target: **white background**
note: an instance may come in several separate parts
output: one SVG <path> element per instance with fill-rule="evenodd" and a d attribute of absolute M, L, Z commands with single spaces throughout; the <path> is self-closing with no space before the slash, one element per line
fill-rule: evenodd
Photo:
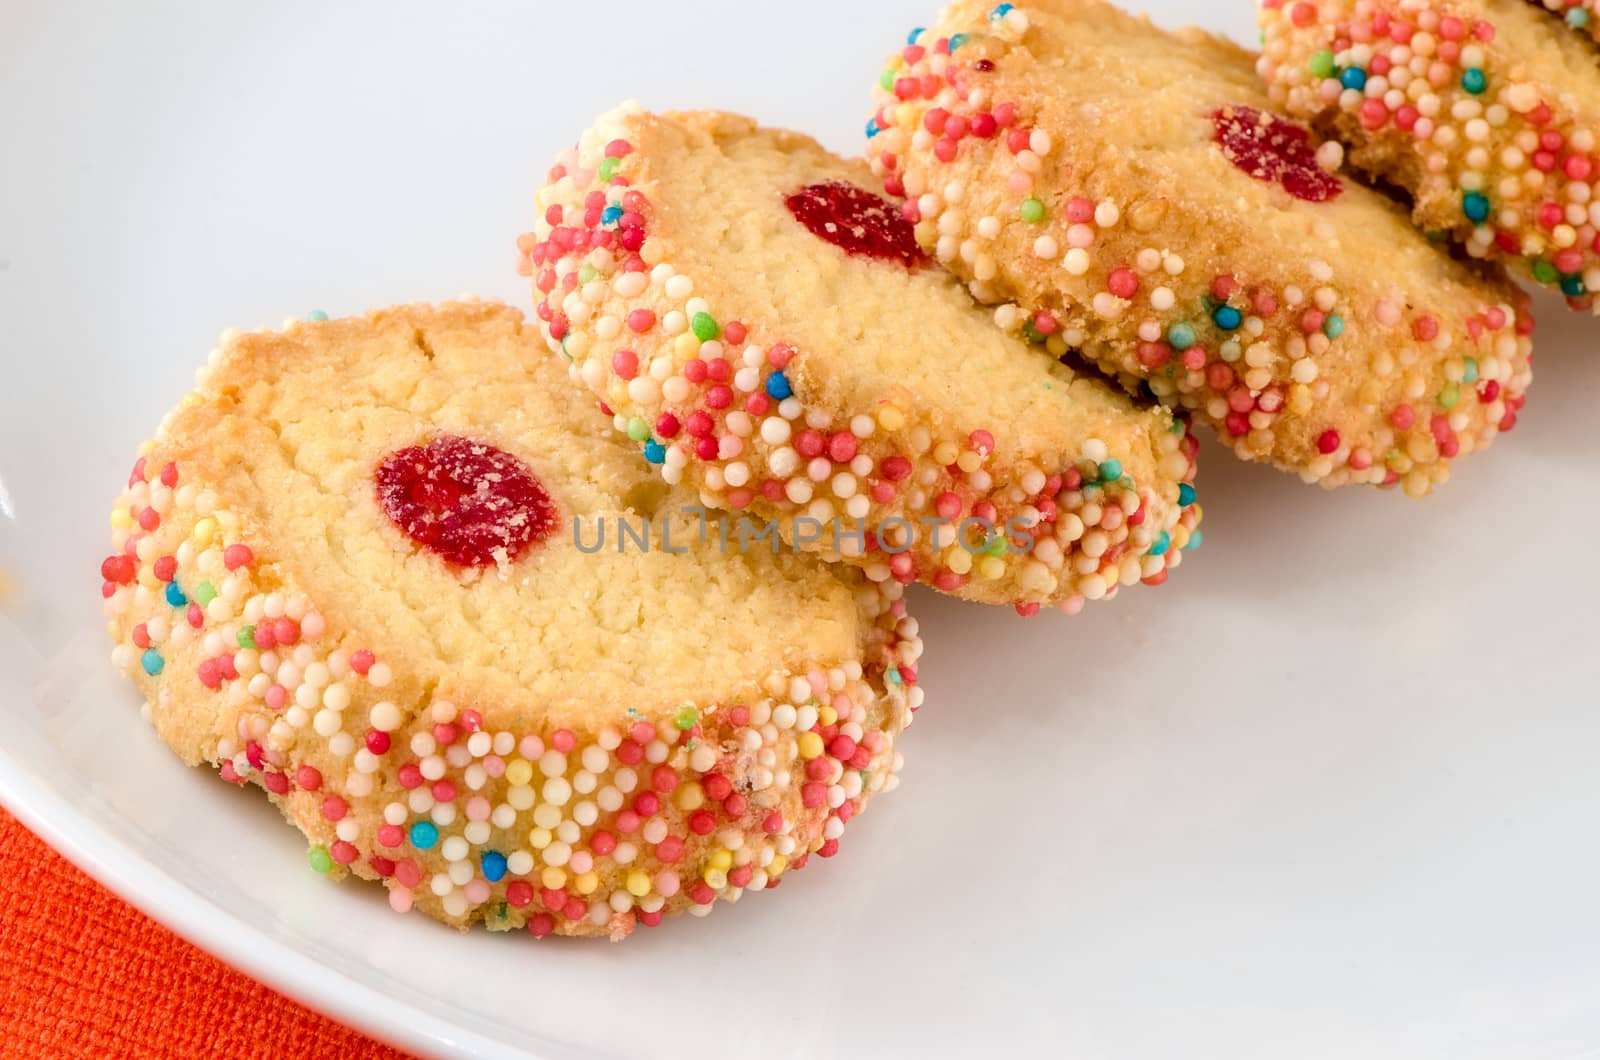
<path fill-rule="evenodd" d="M 0 563 L 22 590 L 0 609 L 0 797 L 142 904 L 276 984 L 416 1048 L 704 1056 L 1051 1055 L 1075 1058 L 1416 1058 L 1569 1060 L 1600 1054 L 1600 699 L 1595 690 L 1597 468 L 1595 323 L 1543 299 L 1535 387 L 1520 426 L 1425 503 L 1368 490 L 1326 494 L 1208 448 L 1199 478 L 1206 542 L 1161 590 L 1136 589 L 1077 618 L 1022 619 L 920 593 L 928 703 L 907 739 L 903 789 L 850 827 L 841 856 L 705 921 L 679 921 L 615 947 L 456 935 L 388 912 L 372 889 L 330 887 L 304 868 L 302 844 L 258 800 L 176 766 L 137 721 L 135 698 L 110 674 L 94 598 L 109 509 L 137 443 L 183 390 L 220 329 L 471 291 L 522 303 L 513 249 L 548 161 L 599 111 L 631 95 L 654 107 L 724 106 L 811 131 L 838 150 L 857 151 L 879 62 L 933 6 L 904 0 L 714 3 L 25 4 L 0 2 Z M 1223 5 L 1164 3 L 1155 12 L 1254 39 L 1248 0 Z"/>

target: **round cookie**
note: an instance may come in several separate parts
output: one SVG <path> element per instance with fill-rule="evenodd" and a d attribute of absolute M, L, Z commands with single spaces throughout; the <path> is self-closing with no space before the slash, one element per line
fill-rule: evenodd
<path fill-rule="evenodd" d="M 693 495 L 663 486 L 574 387 L 515 309 L 463 301 L 227 337 L 191 393 L 144 448 L 112 516 L 115 551 L 100 567 L 116 663 L 140 688 L 156 731 L 186 762 L 218 765 L 224 780 L 259 783 L 308 840 L 315 871 L 383 880 L 396 910 L 416 909 L 454 925 L 619 938 L 672 912 L 708 913 L 714 901 L 777 885 L 785 872 L 835 852 L 844 826 L 872 795 L 895 786 L 896 738 L 922 697 L 915 680 L 920 644 L 899 587 L 790 553 L 725 550 L 701 522 Z"/>
<path fill-rule="evenodd" d="M 1015 606 L 1026 615 L 1051 604 L 1069 612 L 1135 582 L 1158 583 L 1199 538 L 1192 480 L 1195 445 L 1184 424 L 998 331 L 954 279 L 930 263 L 864 163 L 839 159 L 803 135 L 761 128 L 747 118 L 717 113 L 650 115 L 631 103 L 603 116 L 555 166 L 539 196 L 537 230 L 519 242 L 545 334 L 669 482 L 691 484 L 711 506 L 732 509 L 750 534 L 773 528 L 784 539 L 862 567 L 873 581 L 921 581 L 971 600 Z"/>
<path fill-rule="evenodd" d="M 960 0 L 892 57 L 878 87 L 879 107 L 868 127 L 870 158 L 915 225 L 918 241 L 965 279 L 980 300 L 999 303 L 1001 323 L 1049 333 L 1108 371 L 1211 424 L 1240 457 L 1274 464 L 1324 486 L 1397 483 L 1418 496 L 1447 479 L 1451 458 L 1483 447 L 1514 424 L 1528 381 L 1532 323 L 1525 295 L 1494 269 L 1455 261 L 1430 244 L 1392 201 L 1335 173 L 1338 146 L 1318 145 L 1302 127 L 1273 114 L 1248 52 L 1197 29 L 1168 33 L 1095 0 L 1043 0 L 1025 7 Z"/>
<path fill-rule="evenodd" d="M 1430 232 L 1450 235 L 1472 255 L 1506 262 L 1532 281 L 1562 292 L 1574 309 L 1600 309 L 1593 294 L 1600 289 L 1600 59 L 1590 36 L 1596 29 L 1587 4 L 1564 5 L 1565 18 L 1526 0 L 1262 0 L 1259 13 L 1264 49 L 1258 66 L 1275 104 L 1316 124 L 1345 143 L 1350 163 L 1411 195 L 1415 223 Z"/>

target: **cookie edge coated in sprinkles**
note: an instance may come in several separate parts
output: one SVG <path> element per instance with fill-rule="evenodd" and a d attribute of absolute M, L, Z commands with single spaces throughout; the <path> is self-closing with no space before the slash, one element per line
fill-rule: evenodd
<path fill-rule="evenodd" d="M 199 384 L 145 446 L 112 515 L 114 552 L 101 563 L 102 595 L 114 642 L 113 661 L 145 693 L 144 715 L 190 765 L 208 760 L 232 784 L 257 783 L 311 842 L 307 860 L 314 872 L 383 880 L 395 910 L 417 908 L 456 926 L 619 938 L 674 912 L 708 913 L 716 900 L 776 885 L 786 871 L 835 853 L 845 824 L 871 795 L 893 788 L 900 758 L 893 742 L 922 699 L 915 666 L 922 647 L 897 585 L 861 586 L 855 598 L 863 620 L 862 658 L 752 678 L 748 694 L 721 704 L 684 703 L 654 721 L 634 711 L 594 730 L 490 731 L 497 705 L 438 700 L 396 654 L 331 619 L 285 559 L 206 480 L 188 481 L 167 437 L 177 416 L 206 401 L 206 377 L 226 356 L 227 338 Z M 477 308 L 459 304 L 398 310 L 423 314 Z M 284 327 L 290 337 L 329 324 L 295 322 Z"/>

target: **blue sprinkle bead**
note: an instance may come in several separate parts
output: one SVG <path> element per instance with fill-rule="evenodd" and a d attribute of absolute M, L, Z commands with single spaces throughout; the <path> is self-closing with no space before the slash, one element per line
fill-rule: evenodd
<path fill-rule="evenodd" d="M 767 395 L 775 400 L 784 400 L 792 395 L 792 389 L 783 371 L 777 371 L 768 376 L 765 383 L 765 388 Z"/>
<path fill-rule="evenodd" d="M 602 214 L 602 224 L 609 225 L 615 224 L 620 221 L 624 211 L 620 205 L 613 204 L 605 208 Z"/>
<path fill-rule="evenodd" d="M 993 9 L 989 14 L 990 21 L 1000 21 L 1014 9 L 1014 5 L 1010 3 L 1002 3 Z"/>
<path fill-rule="evenodd" d="M 313 310 L 306 314 L 306 320 L 310 322 L 323 322 L 329 319 L 327 313 L 321 310 Z"/>
<path fill-rule="evenodd" d="M 1213 312 L 1212 317 L 1217 326 L 1225 330 L 1233 331 L 1242 325 L 1242 313 L 1236 308 L 1225 304 L 1217 307 Z"/>
<path fill-rule="evenodd" d="M 507 858 L 499 852 L 494 850 L 489 850 L 482 855 L 481 862 L 483 878 L 491 883 L 498 882 L 505 874 L 507 870 Z"/>
<path fill-rule="evenodd" d="M 429 850 L 438 842 L 438 828 L 430 821 L 418 821 L 412 825 L 409 834 L 411 845 L 420 850 Z"/>
<path fill-rule="evenodd" d="M 1339 314 L 1330 314 L 1325 318 L 1322 331 L 1330 339 L 1338 338 L 1342 333 L 1345 327 L 1345 322 Z"/>
<path fill-rule="evenodd" d="M 655 439 L 651 439 L 645 443 L 643 448 L 644 456 L 649 464 L 659 465 L 664 463 L 667 449 L 663 444 Z"/>
<path fill-rule="evenodd" d="M 1197 496 L 1197 492 L 1194 486 L 1188 483 L 1181 483 L 1179 486 L 1179 502 L 1182 507 L 1188 507 L 1195 503 Z"/>
<path fill-rule="evenodd" d="M 1477 95 L 1483 93 L 1487 86 L 1487 79 L 1483 69 L 1469 68 L 1463 72 L 1461 79 L 1462 88 L 1470 94 Z"/>
<path fill-rule="evenodd" d="M 1118 481 L 1122 477 L 1123 469 L 1119 461 L 1115 459 L 1109 459 L 1099 464 L 1099 473 L 1101 481 L 1109 483 Z"/>
<path fill-rule="evenodd" d="M 907 45 L 916 45 L 918 38 L 925 32 L 925 27 L 916 27 L 911 30 L 907 38 Z"/>
<path fill-rule="evenodd" d="M 1160 556 L 1165 554 L 1169 550 L 1171 542 L 1170 536 L 1167 532 L 1163 531 L 1153 542 L 1149 550 L 1149 554 L 1155 556 Z"/>
<path fill-rule="evenodd" d="M 164 668 L 164 660 L 157 650 L 152 648 L 144 651 L 141 657 L 141 664 L 146 673 L 151 676 L 158 676 Z"/>
<path fill-rule="evenodd" d="M 1191 551 L 1200 547 L 1203 542 L 1203 532 L 1197 529 L 1191 532 L 1188 542 L 1184 545 L 1184 551 Z"/>
<path fill-rule="evenodd" d="M 1195 329 L 1189 323 L 1180 321 L 1171 325 L 1167 333 L 1167 340 L 1174 350 L 1181 352 L 1193 347 L 1196 341 Z"/>
<path fill-rule="evenodd" d="M 188 603 L 187 597 L 175 580 L 168 583 L 165 589 L 165 598 L 168 604 L 174 607 L 182 607 Z"/>
<path fill-rule="evenodd" d="M 1368 78 L 1366 71 L 1359 67 L 1349 67 L 1342 71 L 1339 78 L 1342 86 L 1347 89 L 1360 90 L 1364 89 Z"/>
<path fill-rule="evenodd" d="M 1490 213 L 1490 202 L 1487 196 L 1478 191 L 1470 191 L 1463 194 L 1462 205 L 1463 211 L 1467 218 L 1475 223 L 1482 223 L 1487 219 Z"/>
<path fill-rule="evenodd" d="M 949 49 L 952 54 L 959 48 L 969 41 L 970 35 L 963 33 L 959 33 L 951 36 L 948 43 Z"/>
<path fill-rule="evenodd" d="M 875 117 L 867 122 L 865 132 L 868 139 L 874 138 L 882 131 Z"/>

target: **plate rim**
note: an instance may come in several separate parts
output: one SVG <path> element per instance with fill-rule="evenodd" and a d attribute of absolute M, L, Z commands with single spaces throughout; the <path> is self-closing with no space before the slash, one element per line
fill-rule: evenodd
<path fill-rule="evenodd" d="M 480 1058 L 518 1056 L 533 1060 L 555 1060 L 554 1054 L 512 1045 L 411 1006 L 345 974 L 304 958 L 289 944 L 255 928 L 141 856 L 92 821 L 70 801 L 17 760 L 4 745 L 0 743 L 0 804 L 40 840 L 121 900 L 224 964 L 316 1013 L 398 1049 L 419 1055 Z M 377 1018 L 384 1006 L 403 1008 L 407 1019 L 383 1021 Z"/>

